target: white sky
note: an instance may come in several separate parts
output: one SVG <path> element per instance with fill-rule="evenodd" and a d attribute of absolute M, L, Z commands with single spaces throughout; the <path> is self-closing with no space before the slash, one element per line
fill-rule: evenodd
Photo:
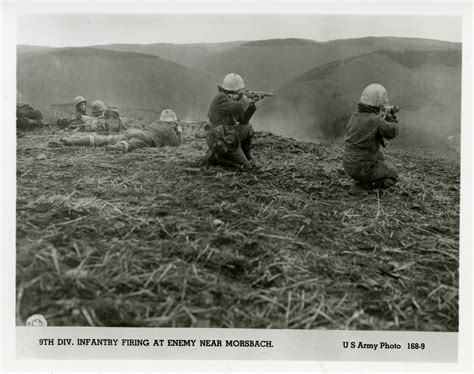
<path fill-rule="evenodd" d="M 21 14 L 17 20 L 17 44 L 44 45 L 57 47 L 68 46 L 78 46 L 117 43 L 136 43 L 143 44 L 163 42 L 168 43 L 184 43 L 217 42 L 237 40 L 254 40 L 291 37 L 311 39 L 322 41 L 370 36 L 390 36 L 422 38 L 461 42 L 462 38 L 461 17 L 453 16 L 383 16 L 361 15 L 265 15 L 259 14 L 187 15 L 183 14 L 155 15 L 127 14 L 100 15 L 94 14 L 41 14 L 27 15 Z"/>

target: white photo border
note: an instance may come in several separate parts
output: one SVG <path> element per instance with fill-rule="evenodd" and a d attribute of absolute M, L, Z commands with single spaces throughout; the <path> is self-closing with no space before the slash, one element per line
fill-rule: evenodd
<path fill-rule="evenodd" d="M 188 13 L 215 14 L 230 13 L 297 14 L 307 13 L 334 15 L 382 14 L 399 15 L 453 15 L 462 16 L 463 32 L 463 52 L 461 166 L 460 282 L 459 325 L 459 360 L 457 364 L 428 363 L 336 362 L 290 361 L 183 361 L 159 361 L 159 370 L 226 371 L 232 370 L 273 371 L 322 371 L 326 372 L 341 371 L 409 371 L 452 372 L 468 371 L 472 364 L 472 278 L 474 241 L 472 233 L 473 221 L 473 169 L 470 164 L 473 154 L 471 143 L 473 139 L 472 118 L 472 3 L 468 1 L 402 1 L 394 2 L 368 1 L 298 2 L 248 1 L 230 2 L 224 1 L 200 2 L 196 1 L 178 2 L 114 2 L 110 1 L 97 3 L 72 1 L 50 2 L 30 1 L 32 2 L 3 2 L 2 7 L 2 122 L 3 146 L 1 150 L 2 174 L 2 226 L 2 304 L 1 312 L 3 365 L 9 370 L 33 370 L 86 371 L 93 370 L 124 371 L 125 363 L 121 360 L 71 360 L 15 360 L 16 332 L 14 307 L 15 303 L 15 265 L 16 139 L 15 126 L 7 125 L 15 123 L 16 83 L 16 16 L 22 13 L 91 13 L 91 9 L 96 13 Z M 133 360 L 133 371 L 155 371 L 158 367 L 156 361 L 145 361 Z"/>

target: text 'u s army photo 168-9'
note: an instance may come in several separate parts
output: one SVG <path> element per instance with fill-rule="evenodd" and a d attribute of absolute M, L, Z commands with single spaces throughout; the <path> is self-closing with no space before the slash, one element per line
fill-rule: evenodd
<path fill-rule="evenodd" d="M 461 23 L 459 17 L 387 17 L 379 24 L 376 16 L 266 15 L 229 15 L 39 14 L 19 16 L 17 25 L 16 324 L 23 327 L 34 314 L 49 326 L 140 327 L 185 327 L 320 330 L 358 330 L 458 332 L 459 274 L 461 87 Z"/>

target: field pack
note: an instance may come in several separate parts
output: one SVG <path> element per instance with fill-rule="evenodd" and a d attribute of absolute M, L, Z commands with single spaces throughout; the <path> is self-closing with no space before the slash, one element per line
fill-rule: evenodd
<path fill-rule="evenodd" d="M 35 108 L 27 103 L 17 103 L 16 113 L 17 119 L 17 128 L 24 130 L 32 129 L 41 127 L 44 125 L 42 121 L 43 117 L 41 111 Z"/>

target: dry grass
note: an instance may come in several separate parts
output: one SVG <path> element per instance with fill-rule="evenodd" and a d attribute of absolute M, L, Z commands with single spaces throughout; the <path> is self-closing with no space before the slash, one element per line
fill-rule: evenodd
<path fill-rule="evenodd" d="M 256 134 L 255 153 L 260 170 L 241 174 L 221 168 L 197 170 L 190 167 L 205 151 L 204 139 L 189 139 L 181 148 L 142 149 L 128 154 L 105 153 L 102 148 L 70 148 L 50 149 L 45 146 L 53 135 L 48 130 L 19 138 L 17 146 L 17 319 L 20 325 L 32 313 L 43 313 L 51 325 L 206 327 L 458 331 L 459 161 L 455 155 L 442 155 L 424 150 L 387 149 L 387 159 L 401 171 L 401 181 L 398 187 L 357 199 L 347 193 L 351 182 L 341 168 L 341 147 L 335 143 L 304 143 L 263 133 Z"/>

